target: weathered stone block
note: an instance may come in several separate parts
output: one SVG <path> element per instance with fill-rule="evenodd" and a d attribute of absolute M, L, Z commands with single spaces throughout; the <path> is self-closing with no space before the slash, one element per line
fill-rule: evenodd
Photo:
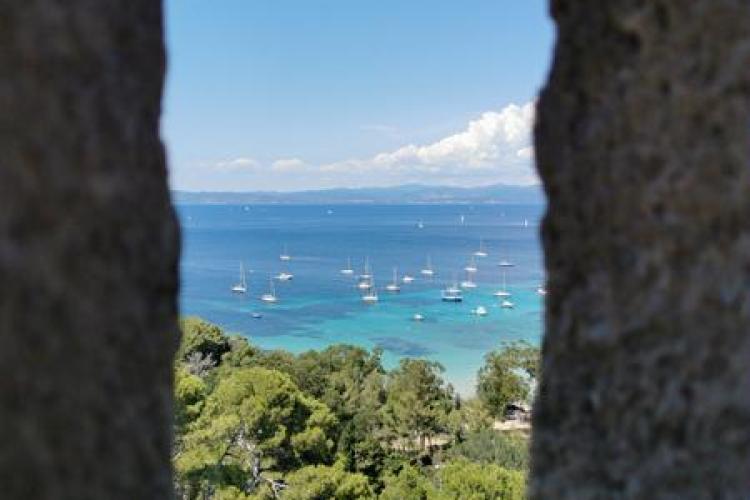
<path fill-rule="evenodd" d="M 559 31 L 552 73 L 539 101 L 536 134 L 537 163 L 550 202 L 542 231 L 549 280 L 542 384 L 534 419 L 532 497 L 540 499 L 689 498 L 750 498 L 750 101 L 750 3 L 744 0 L 572 1 L 555 0 L 551 6 Z"/>
<path fill-rule="evenodd" d="M 162 499 L 170 497 L 171 359 L 176 343 L 176 303 L 179 238 L 167 188 L 164 155 L 158 132 L 164 63 L 161 2 L 156 0 L 23 0 L 0 0 L 0 349 L 0 496 L 4 499 Z"/>

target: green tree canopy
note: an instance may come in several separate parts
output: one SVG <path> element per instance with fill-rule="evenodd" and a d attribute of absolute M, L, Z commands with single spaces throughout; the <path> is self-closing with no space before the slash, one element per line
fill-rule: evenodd
<path fill-rule="evenodd" d="M 439 363 L 418 359 L 402 359 L 398 368 L 390 373 L 387 382 L 387 397 L 384 409 L 386 422 L 395 435 L 408 441 L 418 438 L 423 449 L 425 444 L 425 439 L 447 427 L 447 416 L 452 407 L 452 395 L 440 375 L 444 369 Z"/>
<path fill-rule="evenodd" d="M 354 500 L 360 499 L 364 500 L 376 498 L 365 475 L 346 472 L 343 467 L 337 464 L 333 466 L 310 466 L 304 467 L 288 475 L 286 479 L 287 484 L 282 497 L 286 500 Z"/>
<path fill-rule="evenodd" d="M 481 401 L 494 416 L 499 417 L 503 415 L 508 404 L 518 401 L 528 401 L 530 394 L 531 388 L 538 375 L 539 359 L 539 349 L 525 342 L 505 343 L 499 350 L 487 354 L 484 365 L 479 371 L 478 376 L 477 393 Z"/>
<path fill-rule="evenodd" d="M 488 464 L 495 464 L 507 469 L 523 471 L 527 470 L 529 462 L 529 441 L 528 437 L 518 434 L 499 432 L 486 428 L 475 432 L 469 433 L 462 442 L 455 445 L 448 451 L 448 456 L 457 459 L 463 458 L 474 462 Z"/>
<path fill-rule="evenodd" d="M 178 351 L 177 360 L 182 361 L 186 361 L 193 355 L 197 353 L 203 358 L 207 358 L 211 359 L 214 365 L 218 364 L 221 360 L 222 355 L 230 350 L 229 339 L 218 326 L 207 322 L 199 318 L 193 317 L 189 317 L 181 320 L 180 325 L 182 333 L 182 337 L 180 347 Z"/>
<path fill-rule="evenodd" d="M 251 481 L 258 482 L 259 470 L 266 469 L 286 471 L 304 464 L 324 463 L 330 460 L 333 443 L 330 434 L 336 423 L 335 417 L 326 406 L 304 394 L 282 373 L 258 367 L 237 369 L 219 381 L 213 392 L 206 398 L 203 410 L 197 420 L 189 425 L 175 460 L 176 469 L 180 476 L 192 483 L 208 477 L 217 484 L 233 485 L 242 489 Z"/>
<path fill-rule="evenodd" d="M 490 499 L 497 500 L 523 500 L 525 496 L 525 477 L 523 473 L 513 470 L 509 470 L 493 464 L 482 465 L 463 460 L 449 463 L 438 469 L 435 479 L 438 492 L 429 500 L 483 500 Z"/>
<path fill-rule="evenodd" d="M 431 481 L 416 467 L 407 464 L 396 474 L 387 474 L 384 480 L 385 485 L 379 497 L 379 500 L 428 500 L 436 496 L 437 492 Z"/>

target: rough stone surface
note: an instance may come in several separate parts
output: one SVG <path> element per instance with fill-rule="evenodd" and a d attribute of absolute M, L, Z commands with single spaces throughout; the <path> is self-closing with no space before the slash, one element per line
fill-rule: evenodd
<path fill-rule="evenodd" d="M 532 497 L 540 499 L 693 498 L 750 498 L 750 3 L 746 0 L 653 0 L 574 1 L 552 0 L 552 12 L 559 29 L 552 72 L 538 104 L 536 144 L 538 166 L 550 202 L 542 230 L 549 279 L 542 383 L 534 418 Z"/>
<path fill-rule="evenodd" d="M 158 133 L 164 62 L 161 2 L 156 0 L 0 0 L 0 496 L 4 499 L 170 499 L 171 359 L 175 347 L 178 231 L 169 201 L 163 150 Z"/>

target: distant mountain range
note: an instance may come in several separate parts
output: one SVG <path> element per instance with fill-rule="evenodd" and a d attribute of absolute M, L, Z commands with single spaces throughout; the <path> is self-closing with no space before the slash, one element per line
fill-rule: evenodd
<path fill-rule="evenodd" d="M 497 184 L 488 186 L 463 188 L 459 187 L 415 185 L 406 185 L 394 187 L 372 188 L 344 188 L 290 192 L 259 191 L 255 192 L 204 192 L 172 191 L 173 201 L 178 204 L 502 204 L 544 204 L 545 200 L 541 186 L 514 186 Z"/>

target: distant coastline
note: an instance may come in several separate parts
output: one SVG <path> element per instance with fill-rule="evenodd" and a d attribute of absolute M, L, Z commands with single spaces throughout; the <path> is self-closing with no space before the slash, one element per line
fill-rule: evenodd
<path fill-rule="evenodd" d="M 471 187 L 431 186 L 423 185 L 407 185 L 392 187 L 362 188 L 344 188 L 288 192 L 259 191 L 251 192 L 197 192 L 176 190 L 172 192 L 173 201 L 177 204 L 207 204 L 227 205 L 240 204 L 278 204 L 301 205 L 352 204 L 516 204 L 542 205 L 546 202 L 541 186 L 515 186 L 496 184 L 491 186 Z"/>

